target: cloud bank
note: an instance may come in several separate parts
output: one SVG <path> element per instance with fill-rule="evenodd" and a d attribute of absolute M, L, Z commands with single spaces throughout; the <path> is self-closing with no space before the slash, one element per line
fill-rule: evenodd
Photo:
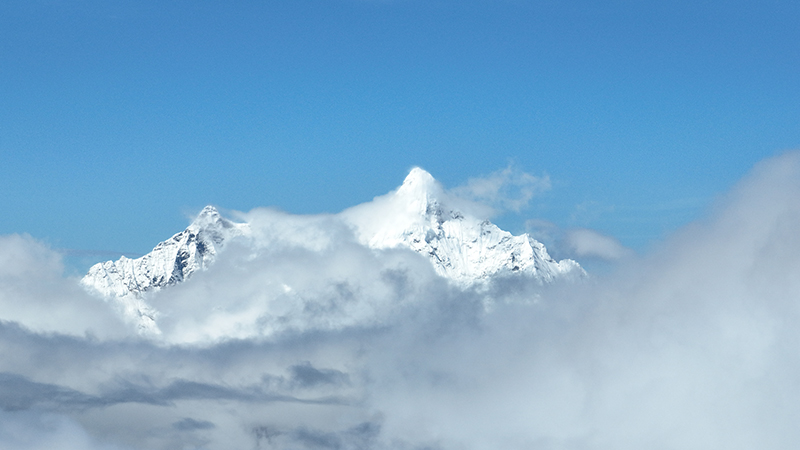
<path fill-rule="evenodd" d="M 686 227 L 651 253 L 606 275 L 578 284 L 541 287 L 522 278 L 502 278 L 483 289 L 458 289 L 437 276 L 425 259 L 410 251 L 366 251 L 346 229 L 337 234 L 326 216 L 299 217 L 264 209 L 248 212 L 248 220 L 266 235 L 279 237 L 257 255 L 227 246 L 214 266 L 182 285 L 156 293 L 149 300 L 165 315 L 163 336 L 145 339 L 119 321 L 112 305 L 83 293 L 72 278 L 64 277 L 57 254 L 28 236 L 0 237 L 0 447 L 12 449 L 56 448 L 111 449 L 622 449 L 795 448 L 798 441 L 800 358 L 800 236 L 800 153 L 793 152 L 761 162 L 703 220 Z M 591 234 L 585 252 L 612 256 L 614 246 Z M 319 239 L 291 240 L 298 227 Z M 267 336 L 259 331 L 271 328 L 283 330 Z"/>

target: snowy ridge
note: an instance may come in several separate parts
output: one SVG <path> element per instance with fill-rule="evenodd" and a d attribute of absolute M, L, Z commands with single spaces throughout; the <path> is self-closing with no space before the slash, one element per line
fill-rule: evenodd
<path fill-rule="evenodd" d="M 426 257 L 439 275 L 464 288 L 487 283 L 495 276 L 528 276 L 543 284 L 562 278 L 582 277 L 586 274 L 577 262 L 568 259 L 557 262 L 549 256 L 544 245 L 526 234 L 515 236 L 488 221 L 469 213 L 469 205 L 462 200 L 447 193 L 429 173 L 414 167 L 398 189 L 371 201 L 346 210 L 333 217 L 352 230 L 360 244 L 377 251 L 392 248 L 407 248 Z M 196 272 L 208 268 L 228 241 L 243 237 L 242 243 L 250 246 L 255 255 L 263 243 L 257 242 L 249 223 L 235 223 L 222 217 L 214 207 L 207 206 L 185 230 L 160 243 L 148 255 L 135 259 L 123 258 L 94 265 L 81 281 L 86 288 L 108 299 L 118 300 L 128 318 L 137 324 L 142 331 L 158 334 L 157 317 L 159 313 L 144 300 L 146 293 L 184 282 Z M 313 236 L 303 236 L 301 229 L 293 229 L 301 242 L 309 241 Z"/>
<path fill-rule="evenodd" d="M 414 168 L 396 191 L 373 201 L 347 210 L 342 213 L 346 220 L 354 225 L 361 241 L 374 249 L 406 247 L 427 256 L 439 274 L 464 286 L 486 281 L 495 275 L 518 273 L 529 275 L 545 284 L 563 276 L 582 276 L 586 274 L 576 261 L 567 259 L 557 262 L 549 256 L 543 244 L 525 234 L 516 237 L 486 220 L 480 220 L 463 212 L 449 203 L 453 201 L 434 178 L 421 168 Z"/>
<path fill-rule="evenodd" d="M 121 299 L 127 315 L 141 318 L 141 328 L 149 328 L 156 312 L 141 299 L 143 293 L 156 290 L 185 281 L 195 272 L 206 268 L 212 264 L 217 253 L 227 241 L 235 237 L 249 235 L 249 225 L 234 223 L 222 217 L 213 206 L 206 206 L 192 223 L 183 231 L 160 243 L 149 253 L 137 259 L 130 259 L 123 256 L 118 260 L 95 264 L 81 280 L 81 285 L 103 296 Z"/>
<path fill-rule="evenodd" d="M 211 206 L 206 206 L 187 229 L 158 244 L 149 254 L 136 259 L 130 259 L 123 256 L 118 261 L 109 261 L 92 266 L 87 274 L 82 280 L 83 284 L 106 296 L 124 296 L 130 294 L 137 294 L 175 284 L 187 279 L 196 271 L 208 267 L 213 261 L 218 249 L 228 240 L 233 237 L 248 234 L 248 224 L 237 224 L 221 217 L 217 210 Z"/>

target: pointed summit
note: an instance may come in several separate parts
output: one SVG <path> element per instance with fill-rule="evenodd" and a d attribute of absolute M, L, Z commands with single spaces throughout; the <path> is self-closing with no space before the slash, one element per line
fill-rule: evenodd
<path fill-rule="evenodd" d="M 215 217 L 220 216 L 219 212 L 218 211 L 215 207 L 211 205 L 207 205 L 202 209 L 198 215 L 198 218 L 209 216 L 211 217 Z"/>
<path fill-rule="evenodd" d="M 397 193 L 406 196 L 422 197 L 424 195 L 437 195 L 442 188 L 430 173 L 419 167 L 413 167 L 404 180 L 402 185 L 398 188 Z"/>
<path fill-rule="evenodd" d="M 433 176 L 422 168 L 414 167 L 409 173 L 401 185 L 395 192 L 395 198 L 410 212 L 415 216 L 430 213 L 431 207 L 438 210 L 438 205 L 444 196 L 444 191 L 439 182 L 435 180 Z"/>
<path fill-rule="evenodd" d="M 402 186 L 406 186 L 410 187 L 415 186 L 427 186 L 436 183 L 436 181 L 430 173 L 419 167 L 413 167 L 403 182 Z"/>
<path fill-rule="evenodd" d="M 188 228 L 196 231 L 211 228 L 229 228 L 230 222 L 222 217 L 214 206 L 209 205 L 204 207 Z"/>

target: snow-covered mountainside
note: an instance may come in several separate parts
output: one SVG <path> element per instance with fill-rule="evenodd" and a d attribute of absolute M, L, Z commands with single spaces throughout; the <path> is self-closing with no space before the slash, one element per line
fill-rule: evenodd
<path fill-rule="evenodd" d="M 214 207 L 206 206 L 192 223 L 183 231 L 160 243 L 148 254 L 136 259 L 130 259 L 123 256 L 118 260 L 95 264 L 81 281 L 83 285 L 105 296 L 114 297 L 121 297 L 133 295 L 179 283 L 189 278 L 195 271 L 206 268 L 213 262 L 218 250 L 231 238 L 249 234 L 249 228 L 247 224 L 234 223 L 222 217 Z"/>
<path fill-rule="evenodd" d="M 484 283 L 496 276 L 528 276 L 543 284 L 561 277 L 579 277 L 586 274 L 574 260 L 554 261 L 543 245 L 526 234 L 515 236 L 468 212 L 473 205 L 446 192 L 429 173 L 419 168 L 413 168 L 399 189 L 344 211 L 331 218 L 353 232 L 361 244 L 376 251 L 394 248 L 408 248 L 428 258 L 438 274 L 463 287 Z M 209 267 L 226 242 L 237 238 L 245 245 L 250 245 L 255 255 L 263 245 L 251 230 L 251 224 L 233 222 L 222 217 L 215 208 L 207 205 L 187 229 L 160 243 L 148 255 L 135 259 L 123 258 L 94 265 L 81 281 L 86 288 L 105 297 L 118 299 L 127 316 L 136 322 L 143 331 L 159 332 L 156 323 L 158 312 L 146 302 L 144 294 L 186 281 L 194 273 Z M 300 242 L 311 241 L 314 236 L 298 236 Z M 303 230 L 290 228 L 290 233 L 303 234 Z"/>
<path fill-rule="evenodd" d="M 358 236 L 363 243 L 374 249 L 407 247 L 428 257 L 438 273 L 465 286 L 486 280 L 495 275 L 518 273 L 525 274 L 546 283 L 563 276 L 583 276 L 584 272 L 577 262 L 570 260 L 555 261 L 548 254 L 543 244 L 525 234 L 516 237 L 486 220 L 482 220 L 472 216 L 457 207 L 458 199 L 451 197 L 429 173 L 419 168 L 414 168 L 396 191 L 340 213 L 349 222 L 355 226 Z"/>

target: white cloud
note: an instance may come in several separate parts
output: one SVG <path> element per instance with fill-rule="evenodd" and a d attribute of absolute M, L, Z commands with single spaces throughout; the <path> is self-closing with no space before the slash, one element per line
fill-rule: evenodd
<path fill-rule="evenodd" d="M 457 187 L 451 190 L 454 195 L 492 206 L 497 211 L 513 211 L 518 212 L 529 205 L 530 201 L 537 195 L 550 190 L 551 186 L 549 176 L 537 177 L 512 166 L 508 166 L 504 169 L 496 171 L 484 177 L 470 178 L 465 185 Z"/>
<path fill-rule="evenodd" d="M 573 256 L 578 259 L 587 257 L 592 258 L 598 258 L 606 260 L 618 260 L 625 257 L 632 256 L 633 252 L 628 248 L 624 246 L 616 239 L 610 236 L 602 234 L 594 230 L 582 228 L 567 230 L 564 234 L 564 244 Z"/>
<path fill-rule="evenodd" d="M 107 446 L 142 449 L 194 448 L 401 449 L 619 449 L 794 448 L 800 436 L 794 419 L 800 412 L 798 345 L 800 267 L 800 153 L 791 153 L 760 163 L 705 220 L 689 226 L 664 243 L 659 250 L 609 274 L 578 285 L 543 288 L 516 278 L 500 279 L 486 291 L 459 291 L 435 276 L 427 261 L 412 252 L 370 252 L 355 244 L 353 234 L 343 229 L 335 238 L 277 244 L 256 255 L 234 246 L 225 249 L 214 266 L 181 286 L 160 292 L 149 299 L 167 316 L 163 340 L 148 340 L 124 334 L 84 337 L 80 329 L 102 329 L 113 313 L 92 315 L 90 306 L 106 306 L 67 287 L 76 280 L 62 278 L 55 254 L 29 238 L 16 236 L 0 238 L 0 301 L 0 409 L 0 431 L 0 448 L 34 448 L 54 436 L 92 448 Z M 262 231 L 334 228 L 325 216 L 304 218 L 260 210 L 249 213 Z M 616 247 L 590 232 L 584 252 L 611 257 Z M 35 314 L 52 307 L 76 325 L 63 326 Z M 249 337 L 268 326 L 284 326 L 286 331 L 268 338 Z M 492 313 L 483 308 L 486 295 L 496 300 Z"/>
<path fill-rule="evenodd" d="M 0 236 L 0 320 L 13 321 L 39 332 L 54 332 L 82 336 L 88 333 L 103 336 L 120 336 L 126 333 L 118 316 L 111 305 L 89 295 L 78 286 L 74 279 L 64 278 L 60 255 L 48 247 L 28 236 L 22 235 Z"/>

